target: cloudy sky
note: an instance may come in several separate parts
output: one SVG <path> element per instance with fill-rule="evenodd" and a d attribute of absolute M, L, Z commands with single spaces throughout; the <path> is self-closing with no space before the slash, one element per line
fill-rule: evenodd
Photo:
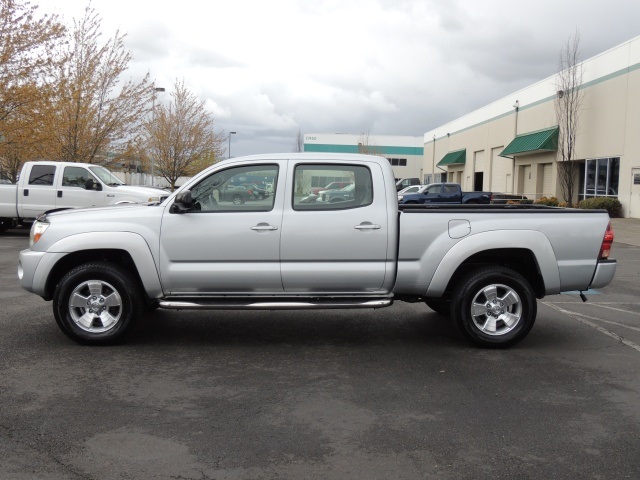
<path fill-rule="evenodd" d="M 205 101 L 221 131 L 237 131 L 232 138 L 232 155 L 292 151 L 296 133 L 342 133 L 416 136 L 555 73 L 560 50 L 574 31 L 580 32 L 582 59 L 586 59 L 640 34 L 640 0 L 535 0 L 269 0 L 184 0 L 169 2 L 138 0 L 92 0 L 92 5 L 102 18 L 103 34 L 110 36 L 118 29 L 127 34 L 126 43 L 134 57 L 129 74 L 138 79 L 148 71 L 158 86 L 167 88 L 164 100 L 178 78 Z M 32 0 L 43 13 L 59 13 L 68 24 L 81 16 L 89 0 Z"/>

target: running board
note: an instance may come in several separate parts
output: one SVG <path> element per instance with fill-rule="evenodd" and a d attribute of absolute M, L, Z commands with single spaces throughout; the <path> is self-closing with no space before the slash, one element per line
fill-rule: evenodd
<path fill-rule="evenodd" d="M 312 298 L 303 298 L 257 299 L 253 298 L 221 299 L 196 299 L 198 298 L 160 300 L 159 308 L 178 310 L 184 309 L 195 310 L 283 310 L 306 309 L 345 309 L 368 308 L 380 308 L 392 305 L 393 301 L 392 297 L 374 298 L 343 298 L 331 297 L 327 298 L 316 297 Z"/>

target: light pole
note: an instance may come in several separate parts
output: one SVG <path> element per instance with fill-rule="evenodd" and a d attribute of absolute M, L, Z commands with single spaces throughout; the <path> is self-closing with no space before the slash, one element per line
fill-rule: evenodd
<path fill-rule="evenodd" d="M 156 126 L 155 125 L 155 105 L 156 93 L 165 92 L 165 88 L 161 87 L 153 87 L 152 104 L 152 127 Z M 155 180 L 155 160 L 153 157 L 151 160 L 151 186 L 154 186 Z"/>
<path fill-rule="evenodd" d="M 230 152 L 231 140 L 231 135 L 234 135 L 238 132 L 232 131 L 234 132 L 229 132 L 228 139 L 228 158 L 231 158 Z"/>

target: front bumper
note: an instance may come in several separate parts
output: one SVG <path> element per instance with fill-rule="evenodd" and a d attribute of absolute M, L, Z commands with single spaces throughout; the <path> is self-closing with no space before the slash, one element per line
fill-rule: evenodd
<path fill-rule="evenodd" d="M 33 282 L 36 270 L 38 265 L 45 254 L 45 252 L 37 252 L 29 249 L 25 249 L 20 252 L 18 266 L 18 277 L 22 287 L 27 291 L 35 293 L 33 289 Z"/>
<path fill-rule="evenodd" d="M 617 266 L 617 262 L 614 258 L 610 260 L 603 260 L 598 262 L 596 269 L 589 288 L 595 289 L 604 287 L 610 283 L 614 277 Z"/>
<path fill-rule="evenodd" d="M 46 300 L 51 300 L 47 294 L 46 289 L 46 284 L 48 277 L 56 263 L 68 253 L 55 253 L 41 252 L 25 249 L 19 253 L 18 272 L 18 276 L 22 287 L 26 290 L 42 297 Z"/>

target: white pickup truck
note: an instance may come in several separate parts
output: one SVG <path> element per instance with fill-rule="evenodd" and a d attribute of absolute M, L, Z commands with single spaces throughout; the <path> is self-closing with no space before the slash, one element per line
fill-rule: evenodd
<path fill-rule="evenodd" d="M 17 184 L 0 184 L 0 233 L 22 222 L 30 222 L 43 212 L 54 209 L 113 205 L 125 203 L 158 202 L 167 197 L 168 193 L 155 188 L 131 186 L 127 186 L 107 169 L 99 165 L 79 163 L 38 161 L 25 163 L 21 171 Z"/>
<path fill-rule="evenodd" d="M 124 206 L 116 208 L 70 210 L 43 215 L 32 225 L 30 247 L 20 253 L 18 272 L 23 288 L 53 302 L 54 317 L 62 331 L 79 344 L 109 344 L 121 340 L 146 309 L 257 309 L 376 308 L 390 305 L 396 300 L 425 302 L 431 309 L 450 317 L 467 339 L 484 347 L 508 347 L 526 337 L 536 318 L 536 297 L 606 286 L 614 276 L 617 261 L 608 258 L 613 237 L 607 212 L 522 205 L 425 205 L 398 206 L 394 177 L 388 161 L 376 156 L 309 153 L 244 157 L 221 162 L 200 173 L 161 204 Z M 304 192 L 327 178 L 348 178 L 355 191 L 341 202 L 308 202 Z M 219 194 L 228 187 L 249 181 L 273 184 L 273 195 L 239 204 Z"/>

